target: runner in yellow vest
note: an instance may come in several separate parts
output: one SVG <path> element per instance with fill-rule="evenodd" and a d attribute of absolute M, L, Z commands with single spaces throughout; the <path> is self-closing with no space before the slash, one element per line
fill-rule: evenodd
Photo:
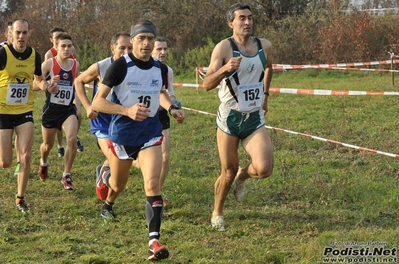
<path fill-rule="evenodd" d="M 12 141 L 14 129 L 16 133 L 16 146 L 17 159 L 20 163 L 20 168 L 17 179 L 18 189 L 15 203 L 18 210 L 23 213 L 27 213 L 29 209 L 24 200 L 25 193 L 31 169 L 31 152 L 34 136 L 33 112 L 34 106 L 34 99 L 33 90 L 36 89 L 46 90 L 51 93 L 58 93 L 58 86 L 59 76 L 54 77 L 49 84 L 42 75 L 40 54 L 26 44 L 30 35 L 30 29 L 28 21 L 24 19 L 19 19 L 13 22 L 12 31 L 12 44 L 0 48 L 0 167 L 7 168 L 11 166 L 13 157 L 12 148 Z"/>

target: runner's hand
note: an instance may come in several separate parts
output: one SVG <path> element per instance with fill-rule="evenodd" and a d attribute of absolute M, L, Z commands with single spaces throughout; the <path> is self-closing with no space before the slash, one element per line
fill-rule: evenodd
<path fill-rule="evenodd" d="M 137 103 L 129 108 L 128 111 L 128 116 L 132 119 L 136 121 L 142 121 L 146 119 L 149 115 L 150 111 L 150 109 L 146 107 L 146 105 L 142 103 Z"/>

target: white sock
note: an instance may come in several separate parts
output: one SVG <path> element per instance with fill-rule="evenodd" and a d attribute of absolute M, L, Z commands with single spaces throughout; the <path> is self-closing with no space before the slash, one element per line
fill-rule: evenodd
<path fill-rule="evenodd" d="M 151 239 L 149 242 L 149 246 L 155 241 L 159 241 L 156 239 Z"/>

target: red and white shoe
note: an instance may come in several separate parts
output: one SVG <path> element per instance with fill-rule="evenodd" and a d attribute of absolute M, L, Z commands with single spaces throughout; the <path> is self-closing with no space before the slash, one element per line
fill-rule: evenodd
<path fill-rule="evenodd" d="M 66 174 L 68 175 L 63 176 L 61 180 L 61 182 L 66 190 L 74 190 L 73 184 L 72 183 L 72 179 L 70 175 L 71 174 Z"/>
<path fill-rule="evenodd" d="M 109 175 L 109 166 L 99 165 L 96 168 L 96 194 L 98 198 L 102 201 L 103 201 L 107 198 L 108 192 L 108 186 L 104 183 L 103 178 L 103 174 L 108 173 Z"/>
<path fill-rule="evenodd" d="M 47 180 L 46 179 L 48 178 L 48 166 L 44 166 L 40 164 L 39 167 L 38 174 L 40 178 L 43 182 Z"/>
<path fill-rule="evenodd" d="M 158 260 L 165 259 L 169 257 L 169 252 L 167 248 L 166 247 L 159 244 L 158 240 L 154 240 L 150 245 L 149 247 L 148 254 L 148 259 L 151 260 Z"/>

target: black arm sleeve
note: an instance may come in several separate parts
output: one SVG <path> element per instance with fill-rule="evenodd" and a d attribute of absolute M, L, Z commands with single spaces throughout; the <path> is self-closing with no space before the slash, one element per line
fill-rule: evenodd
<path fill-rule="evenodd" d="M 170 88 L 167 86 L 169 85 L 168 78 L 168 68 L 166 64 L 161 63 L 161 69 L 162 77 L 163 85 L 165 86 L 165 90 L 166 89 Z"/>
<path fill-rule="evenodd" d="M 0 49 L 0 70 L 4 70 L 4 69 L 6 65 L 6 52 L 4 48 L 2 46 Z"/>
<path fill-rule="evenodd" d="M 43 75 L 42 74 L 41 63 L 41 57 L 39 53 L 35 51 L 35 68 L 34 75 L 39 76 Z"/>
<path fill-rule="evenodd" d="M 122 83 L 126 76 L 127 72 L 127 66 L 126 61 L 124 57 L 121 57 L 113 62 L 107 70 L 102 81 L 102 83 L 106 85 L 111 88 L 118 85 Z"/>

